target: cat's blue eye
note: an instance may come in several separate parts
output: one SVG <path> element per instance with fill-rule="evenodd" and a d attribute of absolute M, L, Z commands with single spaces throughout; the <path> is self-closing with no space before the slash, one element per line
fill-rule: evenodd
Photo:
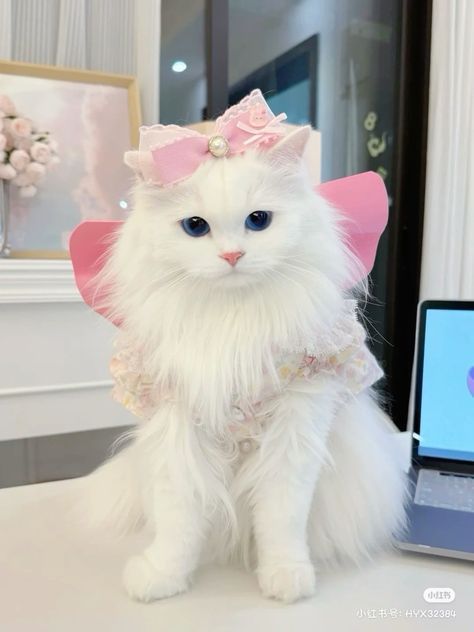
<path fill-rule="evenodd" d="M 260 231 L 266 229 L 270 225 L 272 218 L 272 212 L 259 210 L 248 215 L 245 221 L 245 226 L 249 229 L 255 231 Z"/>
<path fill-rule="evenodd" d="M 202 218 L 194 216 L 189 218 L 184 219 L 181 221 L 181 225 L 184 231 L 189 235 L 193 237 L 201 237 L 210 232 L 210 227 L 206 220 Z"/>

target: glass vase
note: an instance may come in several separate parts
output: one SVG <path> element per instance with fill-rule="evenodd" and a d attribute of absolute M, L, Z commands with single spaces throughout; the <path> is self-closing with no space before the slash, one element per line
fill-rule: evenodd
<path fill-rule="evenodd" d="M 0 179 L 0 257 L 7 257 L 10 255 L 11 249 L 8 243 L 9 215 L 10 211 L 9 181 Z"/>

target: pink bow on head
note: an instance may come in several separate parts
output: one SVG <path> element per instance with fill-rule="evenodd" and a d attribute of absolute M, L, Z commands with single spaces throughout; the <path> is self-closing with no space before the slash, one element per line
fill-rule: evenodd
<path fill-rule="evenodd" d="M 150 127 L 140 127 L 140 139 L 138 152 L 126 152 L 125 157 L 126 163 L 133 167 L 145 180 L 159 186 L 168 186 L 189 177 L 205 160 L 241 153 L 248 148 L 262 145 L 271 146 L 286 132 L 280 123 L 287 118 L 285 113 L 275 116 L 266 102 L 260 90 L 253 91 L 237 104 L 231 107 L 216 120 L 214 134 L 208 137 L 196 131 L 174 125 L 154 125 Z"/>

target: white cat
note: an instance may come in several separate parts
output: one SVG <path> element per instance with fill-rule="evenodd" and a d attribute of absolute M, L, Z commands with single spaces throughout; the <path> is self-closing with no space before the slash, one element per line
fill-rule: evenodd
<path fill-rule="evenodd" d="M 113 280 L 112 310 L 121 323 L 115 370 L 119 390 L 145 419 L 139 423 L 131 444 L 91 475 L 91 503 L 86 516 L 93 522 L 105 520 L 128 527 L 146 519 L 155 534 L 147 549 L 127 562 L 123 581 L 130 596 L 144 602 L 185 592 L 200 561 L 211 554 L 222 559 L 240 558 L 255 568 L 263 595 L 289 602 L 314 594 L 318 564 L 348 559 L 357 562 L 387 546 L 404 524 L 405 476 L 394 452 L 385 417 L 370 391 L 370 371 L 378 368 L 366 348 L 346 289 L 354 264 L 343 243 L 337 212 L 313 192 L 300 161 L 310 131 L 303 127 L 265 150 L 251 149 L 227 159 L 209 159 L 184 181 L 166 188 L 140 181 L 135 188 L 133 210 L 123 227 L 104 274 L 105 283 Z M 130 393 L 132 383 L 137 387 L 139 403 Z"/>

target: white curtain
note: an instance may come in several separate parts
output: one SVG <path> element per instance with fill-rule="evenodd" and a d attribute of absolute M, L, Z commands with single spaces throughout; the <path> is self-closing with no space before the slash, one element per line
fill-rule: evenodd
<path fill-rule="evenodd" d="M 143 121 L 148 124 L 155 123 L 159 120 L 159 76 L 161 0 L 0 0 L 0 58 L 25 62 L 91 69 L 114 73 L 137 75 L 140 87 Z"/>
<path fill-rule="evenodd" d="M 455 298 L 474 299 L 474 0 L 434 0 L 433 12 L 427 173 L 422 264 L 421 298 Z"/>

